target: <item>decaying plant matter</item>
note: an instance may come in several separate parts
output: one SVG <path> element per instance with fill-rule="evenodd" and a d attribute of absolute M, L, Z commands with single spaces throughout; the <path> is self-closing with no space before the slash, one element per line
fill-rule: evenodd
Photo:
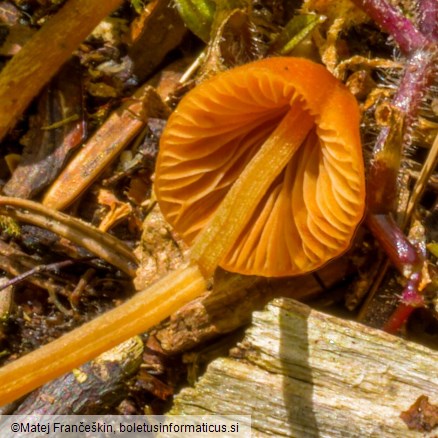
<path fill-rule="evenodd" d="M 2 109 L 0 113 L 0 139 L 4 136 L 14 125 L 31 100 L 51 78 L 81 42 L 106 15 L 121 4 L 121 0 L 110 0 L 103 4 L 98 1 L 74 0 L 69 2 L 55 15 L 43 27 L 8 64 L 3 70 L 0 79 L 0 98 L 2 102 Z"/>
<path fill-rule="evenodd" d="M 431 307 L 436 300 L 435 258 L 424 247 L 438 238 L 429 228 L 422 232 L 417 220 L 432 221 L 437 214 L 435 170 L 438 145 L 437 70 L 438 9 L 432 0 L 419 0 L 409 9 L 381 0 L 305 1 L 295 10 L 289 2 L 234 0 L 225 2 L 176 0 L 178 15 L 168 0 L 154 0 L 145 6 L 133 22 L 130 2 L 112 2 L 100 17 L 86 18 L 87 27 L 73 38 L 67 33 L 65 50 L 49 59 L 50 68 L 25 76 L 26 92 L 13 106 L 0 107 L 0 134 L 12 175 L 20 138 L 31 125 L 34 139 L 39 129 L 63 137 L 70 125 L 82 135 L 92 132 L 82 149 L 65 168 L 40 198 L 36 197 L 48 182 L 20 188 L 26 170 L 23 163 L 5 187 L 4 195 L 33 197 L 29 200 L 0 196 L 0 215 L 18 223 L 27 223 L 62 236 L 59 248 L 88 271 L 78 273 L 83 283 L 118 275 L 128 282 L 137 273 L 137 292 L 131 300 L 0 370 L 0 404 L 13 400 L 137 333 L 146 331 L 210 288 L 210 281 L 218 265 L 231 272 L 268 277 L 296 276 L 317 270 L 355 245 L 347 272 L 356 276 L 352 286 L 357 302 L 368 289 L 377 290 L 389 265 L 381 254 L 372 268 L 367 261 L 376 255 L 369 242 L 375 239 L 400 273 L 390 275 L 402 284 L 394 295 L 395 310 L 385 302 L 387 314 L 380 325 L 391 331 L 398 331 L 416 307 Z M 80 87 L 89 120 L 77 102 L 47 119 L 41 112 L 51 93 L 41 96 L 37 108 L 25 106 L 76 48 L 81 67 Z M 0 72 L 0 94 L 15 102 L 12 77 L 25 68 L 32 56 L 40 57 L 52 26 L 74 25 L 69 8 L 81 7 L 80 0 L 68 0 Z M 156 235 L 140 238 L 141 223 L 157 201 L 171 226 L 162 222 Z M 157 278 L 176 263 L 169 245 L 185 248 L 179 237 L 192 247 L 181 266 L 151 286 L 140 282 Z M 75 313 L 80 309 L 81 295 L 95 289 L 80 285 L 73 292 L 69 276 L 69 304 Z M 1 245 L 26 244 L 26 239 L 6 232 Z M 121 3 L 122 7 L 80 44 L 96 23 Z M 29 253 L 35 263 L 50 265 L 56 255 L 49 246 L 47 261 Z M 372 293 L 362 313 L 372 317 L 376 307 Z M 142 45 L 153 37 L 164 42 L 142 50 Z M 362 228 L 353 241 L 363 215 L 372 238 Z M 359 107 L 362 114 L 363 151 L 359 140 Z M 425 164 L 422 168 L 413 149 L 423 151 Z M 152 185 L 154 165 L 158 155 L 154 199 Z M 163 252 L 153 239 L 166 241 Z M 424 201 L 423 193 L 433 198 L 433 206 Z M 0 268 L 12 275 L 14 271 L 6 264 Z M 36 155 L 22 162 L 31 167 Z M 45 280 L 32 283 L 44 289 Z M 162 134 L 170 108 L 174 109 Z M 365 168 L 366 172 L 367 203 L 365 207 Z M 33 231 L 39 244 L 43 236 Z M 12 129 L 19 116 L 24 120 Z M 55 212 L 71 206 L 67 213 Z"/>

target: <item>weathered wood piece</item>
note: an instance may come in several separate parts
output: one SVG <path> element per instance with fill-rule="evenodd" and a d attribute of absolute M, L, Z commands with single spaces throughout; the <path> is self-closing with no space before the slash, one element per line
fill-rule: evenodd
<path fill-rule="evenodd" d="M 400 417 L 401 412 L 406 410 L 422 395 L 429 396 L 431 404 L 438 402 L 438 353 L 421 346 L 368 327 L 321 313 L 293 300 L 283 298 L 272 301 L 263 312 L 255 312 L 251 326 L 241 344 L 231 352 L 231 357 L 218 359 L 211 363 L 205 374 L 193 388 L 184 389 L 176 398 L 170 414 L 233 414 L 252 415 L 253 436 L 324 437 L 422 437 L 431 435 L 409 430 Z"/>

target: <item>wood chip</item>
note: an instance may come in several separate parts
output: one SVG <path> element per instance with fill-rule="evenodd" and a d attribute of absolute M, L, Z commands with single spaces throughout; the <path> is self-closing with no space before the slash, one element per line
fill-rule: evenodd
<path fill-rule="evenodd" d="M 264 312 L 255 312 L 251 326 L 239 347 L 233 350 L 231 357 L 218 359 L 211 363 L 206 373 L 193 388 L 184 389 L 176 398 L 170 414 L 231 414 L 252 415 L 253 436 L 260 437 L 276 436 L 295 437 L 422 437 L 431 435 L 409 430 L 399 415 L 421 395 L 429 395 L 433 404 L 437 402 L 438 387 L 437 352 L 368 327 L 321 313 L 290 299 L 277 299 L 270 303 Z"/>

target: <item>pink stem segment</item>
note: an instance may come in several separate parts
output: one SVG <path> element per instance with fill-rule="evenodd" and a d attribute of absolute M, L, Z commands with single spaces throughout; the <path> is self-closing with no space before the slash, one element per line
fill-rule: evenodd
<path fill-rule="evenodd" d="M 391 35 L 404 53 L 410 53 L 423 47 L 427 44 L 428 40 L 419 30 L 417 30 L 413 23 L 398 10 L 385 0 L 352 0 L 355 4 L 366 12 L 373 20 L 377 24 L 385 31 Z M 428 0 L 433 3 L 436 0 Z"/>

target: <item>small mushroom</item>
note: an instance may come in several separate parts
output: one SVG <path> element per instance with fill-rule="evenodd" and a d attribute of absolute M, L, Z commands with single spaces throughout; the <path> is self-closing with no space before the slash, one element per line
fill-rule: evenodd
<path fill-rule="evenodd" d="M 166 318 L 189 301 L 206 291 L 206 280 L 219 265 L 230 271 L 265 276 L 281 276 L 302 274 L 318 268 L 347 250 L 364 211 L 365 197 L 364 173 L 359 135 L 359 112 L 354 98 L 345 87 L 322 66 L 303 59 L 285 58 L 271 58 L 243 66 L 218 75 L 188 93 L 170 118 L 162 138 L 156 172 L 156 192 L 162 210 L 167 219 L 191 246 L 191 265 L 168 275 L 120 306 L 0 370 L 0 405 L 16 398 L 136 334 L 143 332 Z"/>
<path fill-rule="evenodd" d="M 359 130 L 359 112 L 354 96 L 322 66 L 301 58 L 271 58 L 242 66 L 221 74 L 202 84 L 186 95 L 170 118 L 161 140 L 157 166 L 155 188 L 161 209 L 167 220 L 189 244 L 195 243 L 193 258 L 209 275 L 218 265 L 232 272 L 270 277 L 299 275 L 316 269 L 347 250 L 363 214 L 365 202 L 365 182 Z"/>

